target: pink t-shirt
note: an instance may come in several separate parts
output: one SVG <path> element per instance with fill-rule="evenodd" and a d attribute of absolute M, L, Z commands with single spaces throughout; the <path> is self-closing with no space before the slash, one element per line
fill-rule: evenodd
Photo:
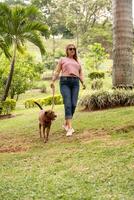
<path fill-rule="evenodd" d="M 75 76 L 79 77 L 82 82 L 83 80 L 83 76 L 81 64 L 77 61 L 75 59 L 67 57 L 64 57 L 60 59 L 58 63 L 59 67 L 61 67 L 61 76 Z"/>

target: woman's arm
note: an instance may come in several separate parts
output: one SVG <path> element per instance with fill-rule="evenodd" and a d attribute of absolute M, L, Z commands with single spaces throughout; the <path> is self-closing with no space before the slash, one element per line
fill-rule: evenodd
<path fill-rule="evenodd" d="M 81 66 L 79 74 L 81 85 L 82 83 L 83 89 L 86 89 L 86 87 L 84 83 L 84 79 L 82 67 Z"/>
<path fill-rule="evenodd" d="M 55 69 L 53 74 L 52 81 L 55 82 L 59 76 L 59 75 L 61 71 L 61 65 L 59 63 L 56 67 L 56 69 Z"/>
<path fill-rule="evenodd" d="M 55 87 L 54 86 L 54 83 L 58 78 L 61 71 L 61 64 L 59 62 L 55 69 L 53 75 L 52 79 L 51 88 Z"/>

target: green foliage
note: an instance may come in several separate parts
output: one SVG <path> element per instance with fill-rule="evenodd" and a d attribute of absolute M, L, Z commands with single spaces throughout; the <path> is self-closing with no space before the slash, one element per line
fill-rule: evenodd
<path fill-rule="evenodd" d="M 73 36 L 73 34 L 71 30 L 67 27 L 67 23 L 65 23 L 66 19 L 66 15 L 65 11 L 66 5 L 65 7 L 66 2 L 61 1 L 63 0 L 57 2 L 57 1 L 53 0 L 55 1 L 39 0 L 41 1 L 33 0 L 32 0 L 32 4 L 39 8 L 42 14 L 42 20 L 50 27 L 50 31 L 53 36 L 56 35 L 60 34 L 63 35 L 64 38 L 72 38 Z"/>
<path fill-rule="evenodd" d="M 104 80 L 105 76 L 105 73 L 104 72 L 94 71 L 95 72 L 91 72 L 88 76 L 91 80 L 95 79 L 99 79 L 103 78 Z"/>
<path fill-rule="evenodd" d="M 8 59 L 12 57 L 11 56 L 9 52 L 9 46 L 1 35 L 0 36 L 0 48 L 4 53 L 5 55 Z"/>
<path fill-rule="evenodd" d="M 61 0 L 57 2 L 57 0 L 49 1 L 45 0 L 36 1 L 38 0 L 32 0 L 33 5 L 35 5 L 40 9 L 42 13 L 42 17 L 43 21 L 48 24 L 51 30 L 52 35 L 57 35 L 62 33 L 63 37 L 69 38 L 77 35 L 82 36 L 80 35 L 88 34 L 89 36 L 90 29 L 96 24 L 100 23 L 100 16 L 101 18 L 102 23 L 107 23 L 104 21 L 109 21 L 111 10 L 111 1 L 109 0 L 95 0 L 97 1 L 92 0 L 88 1 L 78 0 Z M 103 12 L 103 16 L 102 18 L 102 14 Z"/>
<path fill-rule="evenodd" d="M 72 32 L 76 36 L 80 35 L 84 35 L 86 33 L 90 32 L 91 27 L 93 27 L 96 23 L 100 22 L 100 13 L 107 13 L 107 17 L 109 12 L 110 14 L 110 1 L 102 0 L 98 0 L 96 1 L 92 0 L 88 1 L 78 0 L 71 0 L 73 1 L 67 0 L 66 3 L 61 3 L 65 5 L 64 9 L 66 9 L 66 18 L 67 26 Z M 103 20 L 102 21 L 103 23 Z"/>
<path fill-rule="evenodd" d="M 42 33 L 47 37 L 49 33 L 48 28 L 45 24 L 37 20 L 37 19 L 39 12 L 37 8 L 33 6 L 21 7 L 23 6 L 11 6 L 11 8 L 8 4 L 2 3 L 0 3 L 0 36 L 7 45 L 10 46 L 16 43 L 17 49 L 22 52 L 22 47 L 24 46 L 24 42 L 28 40 L 29 41 L 36 45 L 38 47 L 39 47 L 41 54 L 43 55 L 45 52 L 44 46 L 41 39 L 41 33 Z M 21 27 L 20 25 L 21 23 Z"/>
<path fill-rule="evenodd" d="M 65 56 L 65 52 L 61 50 L 58 50 L 54 53 L 56 54 L 54 56 L 53 53 L 48 52 L 43 56 L 43 60 L 44 66 L 45 68 L 50 70 L 54 69 L 56 64 L 57 64 L 57 60 L 61 57 L 64 57 Z"/>
<path fill-rule="evenodd" d="M 16 105 L 16 101 L 13 99 L 11 99 L 7 98 L 6 101 L 0 102 L 0 108 L 3 108 L 0 110 L 0 114 L 4 114 L 4 115 L 12 113 L 10 112 L 14 110 L 15 110 Z"/>
<path fill-rule="evenodd" d="M 103 86 L 103 81 L 100 79 L 94 79 L 91 83 L 91 89 L 94 90 L 100 90 Z"/>
<path fill-rule="evenodd" d="M 134 104 L 134 92 L 133 90 L 117 89 L 118 90 L 104 91 L 98 91 L 92 92 L 92 93 L 81 98 L 81 99 L 79 103 L 80 106 L 84 106 L 85 109 L 92 110 L 96 110 L 110 108 L 118 107 L 123 106 L 133 106 Z"/>
<path fill-rule="evenodd" d="M 55 59 L 52 53 L 47 52 L 45 56 L 43 56 L 43 60 L 44 66 L 45 68 L 50 70 L 53 69 L 54 69 L 55 65 Z"/>
<path fill-rule="evenodd" d="M 46 105 L 44 106 L 51 105 L 52 105 L 53 97 L 52 96 L 48 96 L 48 97 L 37 99 L 29 99 L 25 101 L 25 108 L 31 108 L 36 106 L 35 102 L 34 104 L 35 101 L 39 103 L 41 106 Z M 62 97 L 59 95 L 55 95 L 54 98 L 54 103 L 55 105 L 59 105 L 63 103 Z"/>
<path fill-rule="evenodd" d="M 59 59 L 60 57 L 64 57 L 66 55 L 65 52 L 66 51 L 60 50 L 59 50 L 55 52 L 55 59 Z"/>
<path fill-rule="evenodd" d="M 47 87 L 45 83 L 44 82 L 41 86 L 41 93 L 47 93 Z"/>
<path fill-rule="evenodd" d="M 85 57 L 85 63 L 87 68 L 92 68 L 94 70 L 98 70 L 101 63 L 105 61 L 108 57 L 108 54 L 106 52 L 104 47 L 101 47 L 103 46 L 99 43 L 94 43 L 93 45 L 89 45 L 88 48 L 88 52 Z"/>
<path fill-rule="evenodd" d="M 12 57 L 10 65 L 10 70 L 4 91 L 2 96 L 2 100 L 5 100 L 8 96 L 8 95 L 11 85 L 14 73 L 14 69 L 16 60 L 16 54 L 17 50 L 22 53 L 23 53 L 24 49 L 23 51 L 24 44 L 28 41 L 32 43 L 40 49 L 41 55 L 44 55 L 46 51 L 45 50 L 44 45 L 42 39 L 42 35 L 48 37 L 49 33 L 48 26 L 38 20 L 37 20 L 39 13 L 38 9 L 34 6 L 29 6 L 25 7 L 21 6 L 9 6 L 8 4 L 4 3 L 0 3 L 0 37 L 4 42 L 4 46 L 3 48 L 0 46 L 7 57 L 8 52 L 11 57 Z M 5 43 L 8 47 L 13 47 L 13 52 L 10 53 L 5 47 Z"/>
<path fill-rule="evenodd" d="M 9 92 L 9 96 L 12 98 L 18 98 L 20 94 L 25 93 L 25 91 L 31 88 L 35 80 L 36 80 L 40 77 L 40 73 L 42 73 L 44 69 L 43 65 L 40 63 L 34 63 L 33 58 L 30 56 L 26 54 L 25 54 L 22 56 L 18 55 L 18 57 L 15 68 L 11 86 Z M 4 56 L 1 56 L 0 59 L 1 66 L 0 69 L 0 95 L 2 95 L 4 89 L 8 74 L 9 62 Z"/>
<path fill-rule="evenodd" d="M 105 25 L 104 23 L 100 23 L 96 24 L 92 27 L 91 27 L 89 31 L 84 33 L 84 34 L 81 35 L 81 39 L 82 47 L 83 45 L 86 49 L 87 48 L 89 44 L 94 44 L 95 42 L 100 43 L 101 43 L 103 47 L 106 47 L 104 48 L 108 50 L 107 51 L 111 56 L 112 50 L 112 23 L 110 22 L 106 19 Z"/>

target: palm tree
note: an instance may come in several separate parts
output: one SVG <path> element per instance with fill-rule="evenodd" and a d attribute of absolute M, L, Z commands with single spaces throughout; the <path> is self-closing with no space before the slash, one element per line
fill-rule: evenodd
<path fill-rule="evenodd" d="M 8 76 L 5 88 L 4 93 L 1 100 L 4 101 L 6 100 L 10 88 L 14 70 L 14 68 L 16 60 L 16 56 L 17 50 L 21 52 L 23 52 L 23 47 L 26 41 L 30 41 L 31 42 L 39 48 L 42 55 L 46 52 L 45 51 L 44 46 L 41 39 L 41 33 L 46 36 L 48 36 L 48 27 L 42 23 L 38 21 L 37 22 L 38 10 L 33 6 L 29 6 L 25 7 L 19 6 L 11 7 L 6 4 L 2 3 L 0 3 L 0 40 L 2 43 L 0 42 L 0 47 L 4 52 L 6 56 L 11 60 L 10 69 L 9 76 Z M 9 53 L 9 47 L 13 47 L 11 53 Z"/>
<path fill-rule="evenodd" d="M 12 57 L 10 56 L 8 44 L 7 44 L 4 39 L 0 34 L 0 47 L 1 49 L 4 53 L 7 58 L 8 58 Z"/>
<path fill-rule="evenodd" d="M 133 83 L 133 61 L 132 57 L 133 41 L 133 33 L 132 14 L 132 0 L 112 0 L 113 8 L 113 86 L 116 87 L 132 87 Z"/>

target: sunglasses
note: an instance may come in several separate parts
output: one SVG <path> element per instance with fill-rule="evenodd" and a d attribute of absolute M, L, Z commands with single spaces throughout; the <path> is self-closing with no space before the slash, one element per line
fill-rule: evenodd
<path fill-rule="evenodd" d="M 75 51 L 77 49 L 73 48 L 69 48 L 67 49 L 71 51 L 74 50 Z"/>

